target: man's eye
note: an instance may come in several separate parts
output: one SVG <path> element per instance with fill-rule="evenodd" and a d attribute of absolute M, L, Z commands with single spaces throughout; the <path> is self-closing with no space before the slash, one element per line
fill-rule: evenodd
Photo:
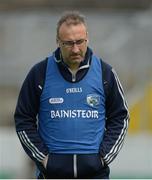
<path fill-rule="evenodd" d="M 71 47 L 75 45 L 76 44 L 77 45 L 81 45 L 85 42 L 87 41 L 84 39 L 79 39 L 81 40 L 71 41 L 63 41 L 62 43 L 64 46 Z"/>
<path fill-rule="evenodd" d="M 77 39 L 76 44 L 78 44 L 78 45 L 83 43 L 85 41 L 81 39 L 82 40 L 78 40 Z"/>
<path fill-rule="evenodd" d="M 74 45 L 74 42 L 73 41 L 69 41 L 68 44 L 70 45 Z"/>
<path fill-rule="evenodd" d="M 66 45 L 73 45 L 73 41 L 68 41 L 63 43 Z"/>

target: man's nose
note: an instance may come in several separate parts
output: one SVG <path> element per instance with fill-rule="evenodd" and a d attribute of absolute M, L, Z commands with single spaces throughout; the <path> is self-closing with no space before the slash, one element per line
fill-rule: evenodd
<path fill-rule="evenodd" d="M 79 52 L 79 48 L 77 44 L 75 42 L 72 47 L 72 51 L 76 53 Z"/>

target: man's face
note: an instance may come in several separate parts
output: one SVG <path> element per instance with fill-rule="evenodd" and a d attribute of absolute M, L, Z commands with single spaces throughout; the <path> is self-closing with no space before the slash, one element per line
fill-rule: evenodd
<path fill-rule="evenodd" d="M 59 31 L 59 37 L 58 42 L 57 40 L 59 46 L 61 50 L 61 52 L 64 62 L 68 64 L 69 66 L 70 67 L 79 66 L 79 65 L 84 59 L 86 53 L 88 42 L 87 32 L 86 28 L 84 24 L 70 25 L 69 26 L 64 23 L 63 23 L 60 28 Z"/>

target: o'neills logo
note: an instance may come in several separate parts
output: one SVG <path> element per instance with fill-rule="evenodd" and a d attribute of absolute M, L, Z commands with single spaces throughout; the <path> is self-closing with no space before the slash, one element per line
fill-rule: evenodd
<path fill-rule="evenodd" d="M 60 104 L 64 102 L 64 99 L 62 98 L 50 98 L 49 101 L 50 104 Z"/>

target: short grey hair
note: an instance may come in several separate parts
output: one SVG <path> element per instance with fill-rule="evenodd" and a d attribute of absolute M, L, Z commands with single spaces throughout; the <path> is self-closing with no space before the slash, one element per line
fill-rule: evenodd
<path fill-rule="evenodd" d="M 85 16 L 81 14 L 77 11 L 66 11 L 66 13 L 65 11 L 59 20 L 57 24 L 56 35 L 56 39 L 59 39 L 59 30 L 62 24 L 65 23 L 70 26 L 71 25 L 84 24 L 86 26 Z"/>

